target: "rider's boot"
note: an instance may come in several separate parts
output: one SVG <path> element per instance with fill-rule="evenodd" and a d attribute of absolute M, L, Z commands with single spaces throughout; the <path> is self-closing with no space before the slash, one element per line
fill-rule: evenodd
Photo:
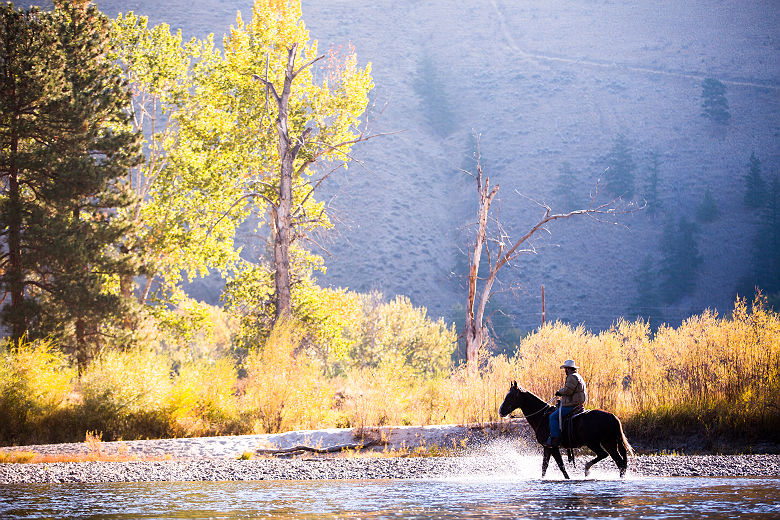
<path fill-rule="evenodd" d="M 550 448 L 554 448 L 559 446 L 560 444 L 560 438 L 558 437 L 548 437 L 547 441 L 545 442 L 545 446 Z"/>

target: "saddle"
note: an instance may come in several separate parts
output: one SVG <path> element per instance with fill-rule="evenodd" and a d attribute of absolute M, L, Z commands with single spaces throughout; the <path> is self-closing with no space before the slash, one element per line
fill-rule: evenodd
<path fill-rule="evenodd" d="M 577 406 L 571 411 L 565 415 L 564 415 L 563 419 L 567 419 L 569 420 L 575 416 L 586 412 L 585 407 L 581 404 Z"/>
<path fill-rule="evenodd" d="M 562 430 L 561 435 L 562 439 L 567 439 L 569 448 L 567 448 L 567 455 L 570 463 L 574 463 L 574 454 L 572 446 L 574 445 L 574 428 L 572 427 L 574 418 L 589 412 L 591 410 L 586 410 L 583 405 L 579 405 L 570 412 L 562 417 Z"/>
<path fill-rule="evenodd" d="M 571 442 L 572 426 L 572 422 L 574 418 L 578 416 L 588 412 L 583 405 L 579 405 L 567 414 L 562 417 L 562 437 L 567 436 Z"/>

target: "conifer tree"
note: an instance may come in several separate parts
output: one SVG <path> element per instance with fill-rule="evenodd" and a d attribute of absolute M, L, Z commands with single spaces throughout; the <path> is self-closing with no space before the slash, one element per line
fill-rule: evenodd
<path fill-rule="evenodd" d="M 759 223 L 753 246 L 752 268 L 755 285 L 767 294 L 771 295 L 780 292 L 780 178 L 775 176 L 768 194 L 768 200 L 761 212 Z"/>
<path fill-rule="evenodd" d="M 750 157 L 748 165 L 748 171 L 744 178 L 746 189 L 744 197 L 744 203 L 746 207 L 753 209 L 758 209 L 763 205 L 766 198 L 766 189 L 765 184 L 761 177 L 761 162 L 753 152 Z"/>
<path fill-rule="evenodd" d="M 456 126 L 455 117 L 451 103 L 448 97 L 440 74 L 433 59 L 426 53 L 419 59 L 415 78 L 412 86 L 420 99 L 420 112 L 425 116 L 430 127 L 439 137 L 448 137 Z"/>
<path fill-rule="evenodd" d="M 702 83 L 702 115 L 718 125 L 728 125 L 731 117 L 727 99 L 725 95 L 726 91 L 726 86 L 719 80 L 712 78 L 707 78 Z"/>
<path fill-rule="evenodd" d="M 640 264 L 634 277 L 637 289 L 637 294 L 632 306 L 630 313 L 631 316 L 638 316 L 645 317 L 654 326 L 660 322 L 660 318 L 658 310 L 659 304 L 657 275 L 655 271 L 652 255 L 648 254 L 644 258 L 641 264 Z"/>
<path fill-rule="evenodd" d="M 123 108 L 129 95 L 107 58 L 106 19 L 94 5 L 62 2 L 51 12 L 17 10 L 9 3 L 1 8 L 0 42 L 7 57 L 0 77 L 3 157 L 0 172 L 4 181 L 2 229 L 7 246 L 0 283 L 12 299 L 1 314 L 13 337 L 57 334 L 71 348 L 81 367 L 104 341 L 107 323 L 129 310 L 113 288 L 121 273 L 132 268 L 132 258 L 125 252 L 121 241 L 128 228 L 116 210 L 132 200 L 122 180 L 127 167 L 139 159 L 137 136 L 129 131 Z"/>
<path fill-rule="evenodd" d="M 718 207 L 711 192 L 710 188 L 707 188 L 702 201 L 698 207 L 696 213 L 696 217 L 699 222 L 706 223 L 714 222 L 718 218 L 719 214 Z"/>
<path fill-rule="evenodd" d="M 36 174 L 53 155 L 45 143 L 53 141 L 58 132 L 57 108 L 67 94 L 62 87 L 64 83 L 64 61 L 60 53 L 55 51 L 57 44 L 56 35 L 52 29 L 50 15 L 35 8 L 25 11 L 7 3 L 0 6 L 0 55 L 2 59 L 0 70 L 0 143 L 2 150 L 0 157 L 0 175 L 2 179 L 2 191 L 0 221 L 4 248 L 0 276 L 5 303 L 2 320 L 13 338 L 20 338 L 26 333 L 32 319 L 39 311 L 36 301 L 28 297 L 27 290 L 32 280 L 35 256 L 29 245 L 40 242 L 41 237 L 35 235 L 45 223 L 46 209 L 34 198 L 35 193 L 54 192 L 50 176 Z"/>
<path fill-rule="evenodd" d="M 702 262 L 698 246 L 698 228 L 695 223 L 691 222 L 685 217 L 680 217 L 676 224 L 670 220 L 664 227 L 661 244 L 661 250 L 662 258 L 659 272 L 660 278 L 659 286 L 661 298 L 667 303 L 674 303 L 695 288 L 697 271 Z"/>
<path fill-rule="evenodd" d="M 616 138 L 610 151 L 606 158 L 607 167 L 605 173 L 606 189 L 616 196 L 621 196 L 627 198 L 632 198 L 634 191 L 634 174 L 635 164 L 632 155 L 631 144 L 624 134 L 619 134 Z"/>

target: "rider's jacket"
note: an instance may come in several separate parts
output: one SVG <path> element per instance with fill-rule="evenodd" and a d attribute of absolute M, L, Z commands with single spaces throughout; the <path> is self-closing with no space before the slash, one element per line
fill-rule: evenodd
<path fill-rule="evenodd" d="M 567 376 L 564 387 L 559 390 L 558 394 L 562 396 L 561 403 L 561 407 L 572 407 L 584 404 L 587 400 L 587 390 L 583 377 L 578 373 L 574 372 Z"/>

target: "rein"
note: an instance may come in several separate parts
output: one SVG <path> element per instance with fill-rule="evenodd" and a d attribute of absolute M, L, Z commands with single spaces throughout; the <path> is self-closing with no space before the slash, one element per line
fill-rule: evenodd
<path fill-rule="evenodd" d="M 545 405 L 539 410 L 530 414 L 524 414 L 525 418 L 527 418 L 537 414 L 541 412 L 546 410 L 547 406 L 548 405 Z"/>
<path fill-rule="evenodd" d="M 546 410 L 550 403 L 558 397 L 556 396 L 552 398 L 547 402 L 538 410 L 532 413 L 528 414 L 523 413 L 525 418 L 527 419 L 527 418 L 535 415 Z M 522 408 L 521 411 L 522 413 Z"/>

